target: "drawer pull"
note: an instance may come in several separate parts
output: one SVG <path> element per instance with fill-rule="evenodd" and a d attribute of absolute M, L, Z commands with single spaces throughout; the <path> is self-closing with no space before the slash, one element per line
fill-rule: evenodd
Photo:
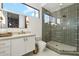
<path fill-rule="evenodd" d="M 25 37 L 24 40 L 25 42 Z"/>
<path fill-rule="evenodd" d="M 29 39 L 25 38 L 24 37 L 24 41 L 27 41 Z"/>

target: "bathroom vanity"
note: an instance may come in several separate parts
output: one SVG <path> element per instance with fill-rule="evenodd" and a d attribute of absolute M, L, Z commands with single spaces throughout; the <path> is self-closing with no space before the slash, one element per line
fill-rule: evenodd
<path fill-rule="evenodd" d="M 28 31 L 32 32 L 32 33 L 26 33 L 20 34 L 22 33 L 16 34 L 11 34 L 13 35 L 9 36 L 8 35 L 10 34 L 5 34 L 6 36 L 8 36 L 8 37 L 4 37 L 0 37 L 0 56 L 20 56 L 28 53 L 34 50 L 35 50 L 35 35 L 37 36 L 41 36 L 41 30 L 42 32 L 41 28 L 43 28 L 40 26 L 43 26 L 39 24 L 41 23 L 40 19 L 32 17 L 26 16 L 22 14 L 16 13 L 9 11 L 2 10 L 2 14 L 3 14 L 5 19 L 2 20 L 0 28 L 0 33 L 3 32 L 24 32 L 21 30 Z M 0 36 L 4 36 L 4 34 L 1 34 L 0 35 Z M 4 20 L 4 24 L 2 23 Z M 37 25 L 38 23 L 38 27 Z M 35 34 L 31 34 L 33 33 Z"/>
<path fill-rule="evenodd" d="M 33 34 L 27 33 L 29 34 L 24 34 L 14 35 L 7 37 L 0 37 L 0 56 L 20 56 L 30 52 L 34 50 L 35 50 L 35 35 Z"/>

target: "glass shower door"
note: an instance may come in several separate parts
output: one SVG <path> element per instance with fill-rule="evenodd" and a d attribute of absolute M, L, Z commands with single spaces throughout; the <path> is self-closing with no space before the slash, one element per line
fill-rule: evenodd
<path fill-rule="evenodd" d="M 44 16 L 43 22 L 43 26 L 42 30 L 43 29 L 42 33 L 43 37 L 42 35 L 43 38 L 43 41 L 47 42 L 50 41 L 50 16 L 49 15 L 44 13 L 43 17 Z"/>
<path fill-rule="evenodd" d="M 53 18 L 54 16 L 56 20 L 56 24 L 55 27 L 51 27 L 52 31 L 52 36 L 51 37 L 53 42 L 52 45 L 53 47 L 63 52 L 69 52 L 67 53 L 77 51 L 77 45 L 78 47 L 77 42 L 77 7 L 74 3 L 73 5 L 70 5 L 66 7 L 62 8 L 61 7 L 63 6 L 60 6 L 61 9 L 57 11 L 53 12 Z M 53 30 L 54 28 L 54 32 Z M 54 33 L 54 37 L 53 35 Z M 54 45 L 55 45 L 55 46 L 54 47 Z"/>

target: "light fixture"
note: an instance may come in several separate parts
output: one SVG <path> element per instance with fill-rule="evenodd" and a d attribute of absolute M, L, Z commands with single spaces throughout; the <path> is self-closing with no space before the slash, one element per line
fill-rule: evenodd
<path fill-rule="evenodd" d="M 61 6 L 64 4 L 60 3 L 58 4 Z"/>

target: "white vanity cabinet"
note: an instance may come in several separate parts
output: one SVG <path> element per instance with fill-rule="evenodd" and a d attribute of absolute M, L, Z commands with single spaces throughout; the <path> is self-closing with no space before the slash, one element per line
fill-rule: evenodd
<path fill-rule="evenodd" d="M 29 37 L 25 37 L 25 44 L 24 42 L 25 46 L 25 52 L 27 53 L 32 51 L 35 50 L 35 36 L 31 36 Z"/>
<path fill-rule="evenodd" d="M 34 50 L 35 50 L 35 36 L 28 36 L 26 37 L 25 37 L 14 39 L 11 40 L 11 46 L 12 56 L 20 56 L 30 52 Z"/>
<path fill-rule="evenodd" d="M 10 40 L 3 40 L 5 41 L 0 41 L 0 56 L 10 56 L 11 54 L 10 48 L 11 44 L 10 46 Z"/>
<path fill-rule="evenodd" d="M 14 56 L 19 56 L 25 54 L 25 47 L 24 42 L 24 38 L 15 38 L 17 39 L 12 39 L 11 42 L 11 53 L 12 51 L 11 55 Z"/>
<path fill-rule="evenodd" d="M 29 36 L 23 35 L 25 36 L 20 36 L 16 37 L 18 36 L 12 37 L 6 37 L 6 39 L 2 38 L 0 38 L 1 39 L 0 42 L 0 56 L 21 56 L 30 52 L 34 50 L 35 50 L 35 36 L 33 35 L 27 35 Z"/>

